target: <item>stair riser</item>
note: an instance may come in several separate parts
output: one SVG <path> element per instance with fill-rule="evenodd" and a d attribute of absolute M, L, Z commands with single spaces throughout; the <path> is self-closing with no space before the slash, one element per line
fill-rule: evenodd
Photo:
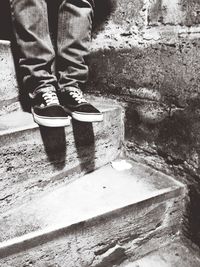
<path fill-rule="evenodd" d="M 112 266 L 111 264 L 117 263 L 128 257 L 137 258 L 159 247 L 163 243 L 176 236 L 177 232 L 180 227 L 182 213 L 184 202 L 184 197 L 185 193 L 183 189 L 178 189 L 130 206 L 97 218 L 75 225 L 63 230 L 29 241 L 17 246 L 10 247 L 10 249 L 0 250 L 1 257 L 8 256 L 0 260 L 1 266 L 6 267 L 28 266 L 31 262 L 33 266 L 42 267 L 46 265 L 68 267 L 83 267 Z M 11 255 L 13 252 L 18 254 Z"/>
<path fill-rule="evenodd" d="M 104 121 L 101 123 L 88 124 L 82 123 L 77 123 L 70 127 L 56 129 L 50 128 L 42 128 L 41 131 L 37 128 L 1 136 L 0 141 L 1 146 L 0 151 L 0 170 L 1 174 L 0 185 L 0 207 L 1 213 L 31 198 L 33 194 L 38 194 L 41 192 L 50 190 L 58 184 L 67 183 L 71 181 L 76 177 L 104 165 L 113 160 L 119 155 L 123 137 L 122 113 L 120 107 L 104 113 Z"/>

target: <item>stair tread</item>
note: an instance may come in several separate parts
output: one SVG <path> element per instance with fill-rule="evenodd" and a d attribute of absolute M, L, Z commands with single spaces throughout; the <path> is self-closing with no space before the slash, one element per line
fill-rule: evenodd
<path fill-rule="evenodd" d="M 33 120 L 32 114 L 27 112 L 25 112 L 20 109 L 4 115 L 0 116 L 0 136 L 3 135 L 8 134 L 13 132 L 18 131 L 35 128 L 38 128 L 38 126 Z M 106 104 L 102 104 L 98 102 L 93 102 L 93 103 L 102 113 L 118 108 L 117 106 L 113 105 Z"/>
<path fill-rule="evenodd" d="M 64 228 L 71 225 L 120 209 L 157 196 L 167 194 L 172 191 L 185 186 L 169 177 L 146 166 L 130 161 L 126 161 L 130 169 L 120 171 L 113 168 L 111 164 L 107 165 L 65 186 L 60 187 L 53 191 L 45 194 L 41 197 L 3 214 L 0 220 L 0 230 L 1 234 L 0 239 L 2 247 L 9 245 L 9 239 L 18 238 L 30 238 L 34 236 Z M 124 161 L 114 162 L 118 165 Z"/>
<path fill-rule="evenodd" d="M 12 112 L 2 116 L 0 116 L 0 135 L 3 135 L 8 133 L 14 131 L 31 128 L 35 128 L 39 126 L 33 121 L 33 119 L 32 114 L 31 114 L 27 112 L 23 112 L 22 110 L 19 110 Z"/>

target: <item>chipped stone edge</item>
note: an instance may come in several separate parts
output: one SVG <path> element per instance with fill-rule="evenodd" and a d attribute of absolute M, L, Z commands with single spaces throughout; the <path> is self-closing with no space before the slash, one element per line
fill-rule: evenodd
<path fill-rule="evenodd" d="M 0 259 L 4 258 L 13 254 L 19 253 L 25 249 L 29 249 L 38 245 L 42 242 L 42 243 L 46 243 L 54 239 L 59 235 L 63 233 L 63 234 L 67 231 L 72 230 L 73 232 L 73 228 L 84 223 L 89 223 L 94 220 L 98 220 L 105 217 L 109 217 L 115 214 L 120 214 L 122 210 L 127 210 L 132 208 L 136 208 L 138 204 L 144 205 L 150 202 L 155 202 L 159 200 L 162 202 L 167 200 L 177 195 L 181 195 L 185 196 L 187 190 L 185 185 L 180 186 L 173 186 L 166 189 L 162 189 L 153 194 L 146 199 L 117 209 L 112 211 L 107 212 L 85 220 L 84 221 L 80 221 L 71 225 L 61 225 L 57 228 L 53 227 L 49 227 L 42 230 L 36 231 L 35 232 L 11 239 L 0 243 Z"/>

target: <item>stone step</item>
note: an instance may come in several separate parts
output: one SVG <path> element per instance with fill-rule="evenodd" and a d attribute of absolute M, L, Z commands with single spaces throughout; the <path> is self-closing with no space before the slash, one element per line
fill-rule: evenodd
<path fill-rule="evenodd" d="M 43 195 L 3 214 L 0 220 L 0 263 L 1 267 L 35 266 L 39 267 L 46 266 L 78 267 L 111 266 L 111 262 L 117 262 L 134 254 L 138 256 L 158 248 L 161 244 L 165 243 L 175 237 L 180 229 L 186 191 L 185 186 L 169 177 L 146 166 L 124 159 L 119 159 L 71 183 Z"/>
<path fill-rule="evenodd" d="M 159 249 L 159 250 L 153 252 L 144 257 L 143 258 L 133 262 L 128 261 L 121 264 L 117 267 L 196 267 L 200 266 L 200 250 L 197 248 L 193 248 L 192 249 L 191 244 L 188 244 L 181 240 L 178 240 L 173 242 L 167 246 Z"/>
<path fill-rule="evenodd" d="M 110 105 L 106 105 L 106 101 L 100 98 L 99 102 L 91 102 L 100 109 L 104 115 L 104 120 L 99 123 L 84 123 L 72 121 L 70 126 L 63 128 L 53 128 L 39 127 L 33 121 L 31 114 L 19 110 L 0 117 L 0 213 L 1 213 L 30 199 L 35 195 L 51 189 L 61 184 L 70 182 L 80 176 L 104 165 L 113 160 L 120 154 L 123 137 L 123 118 L 122 109 L 114 104 Z"/>

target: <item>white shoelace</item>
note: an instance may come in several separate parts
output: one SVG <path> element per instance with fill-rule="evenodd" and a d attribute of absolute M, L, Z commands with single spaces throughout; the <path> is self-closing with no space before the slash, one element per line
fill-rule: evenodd
<path fill-rule="evenodd" d="M 88 102 L 84 99 L 82 91 L 78 89 L 70 89 L 70 90 L 69 94 L 79 103 L 77 104 L 86 103 Z"/>
<path fill-rule="evenodd" d="M 44 93 L 43 94 L 44 100 L 46 101 L 47 105 L 56 104 L 57 104 L 59 105 L 59 101 L 57 96 L 55 92 L 46 92 Z"/>

